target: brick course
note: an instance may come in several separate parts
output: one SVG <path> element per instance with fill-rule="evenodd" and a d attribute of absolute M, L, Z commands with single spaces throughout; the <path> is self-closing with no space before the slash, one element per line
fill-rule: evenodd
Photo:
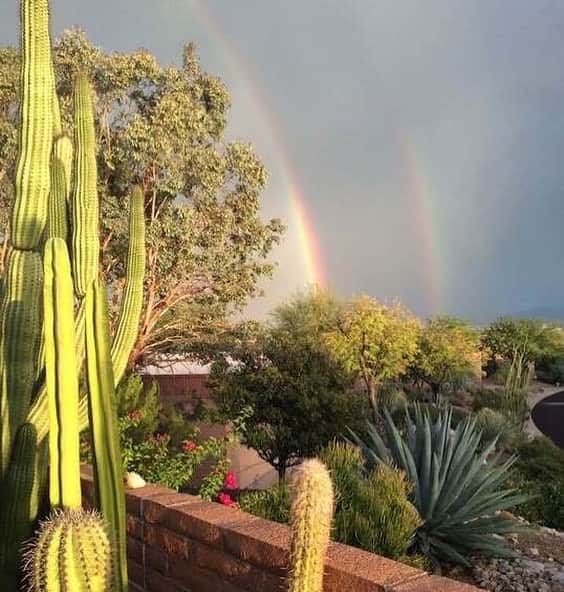
<path fill-rule="evenodd" d="M 126 491 L 129 571 L 133 592 L 282 592 L 286 589 L 285 582 L 287 570 L 289 542 L 289 529 L 285 526 L 260 519 L 239 510 L 203 501 L 196 497 L 177 493 L 169 489 L 152 486 Z M 448 579 L 429 575 L 422 571 L 364 551 L 336 543 L 331 543 L 327 553 L 324 592 L 478 592 L 477 588 Z M 81 469 L 85 506 L 91 506 L 93 501 L 92 477 L 90 467 L 85 466 Z"/>

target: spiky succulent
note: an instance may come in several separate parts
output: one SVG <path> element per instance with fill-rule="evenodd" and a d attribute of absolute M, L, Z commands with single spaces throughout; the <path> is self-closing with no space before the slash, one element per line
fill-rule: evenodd
<path fill-rule="evenodd" d="M 499 456 L 490 458 L 496 444 L 495 439 L 481 447 L 481 432 L 477 429 L 475 419 L 467 419 L 452 429 L 452 413 L 450 409 L 442 410 L 434 423 L 427 412 L 416 406 L 413 417 L 406 412 L 406 428 L 404 437 L 387 412 L 384 419 L 387 447 L 375 426 L 369 424 L 365 438 L 352 434 L 353 441 L 363 450 L 367 463 L 372 466 L 381 463 L 397 466 L 404 471 L 413 484 L 413 501 L 424 522 L 415 532 L 414 544 L 418 550 L 433 559 L 444 559 L 468 565 L 468 557 L 477 554 L 505 556 L 511 554 L 502 537 L 495 536 L 517 531 L 519 524 L 503 511 L 522 503 L 526 498 L 513 489 L 504 488 L 508 473 L 515 461 L 514 456 L 501 463 Z"/>
<path fill-rule="evenodd" d="M 72 510 L 56 511 L 41 524 L 36 540 L 30 545 L 25 556 L 25 572 L 30 592 L 108 592 L 112 589 L 112 554 L 108 534 L 101 518 L 97 513 L 80 510 Z"/>

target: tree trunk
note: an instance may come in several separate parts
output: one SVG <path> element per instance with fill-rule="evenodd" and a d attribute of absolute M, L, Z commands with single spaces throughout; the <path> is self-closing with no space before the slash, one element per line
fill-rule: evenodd
<path fill-rule="evenodd" d="M 286 474 L 286 461 L 284 460 L 280 460 L 276 468 L 277 470 L 279 483 L 281 483 L 285 480 Z"/>
<path fill-rule="evenodd" d="M 370 379 L 368 382 L 367 386 L 370 405 L 372 410 L 373 420 L 375 424 L 378 422 L 379 416 L 378 409 L 377 386 L 374 380 Z"/>

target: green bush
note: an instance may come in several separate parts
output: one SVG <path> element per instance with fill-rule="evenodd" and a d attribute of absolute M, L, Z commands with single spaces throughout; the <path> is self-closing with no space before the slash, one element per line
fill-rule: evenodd
<path fill-rule="evenodd" d="M 139 414 L 133 412 L 119 419 L 119 423 L 122 457 L 124 471 L 132 471 L 138 473 L 146 481 L 179 490 L 188 486 L 196 470 L 204 461 L 211 464 L 200 490 L 200 495 L 209 500 L 217 495 L 221 489 L 228 466 L 226 455 L 226 439 L 208 438 L 204 440 L 198 438 L 197 432 L 193 432 L 193 439 L 185 441 L 180 448 L 173 446 L 168 434 L 152 434 L 141 442 L 134 441 L 129 432 L 137 428 L 141 418 Z"/>
<path fill-rule="evenodd" d="M 513 484 L 530 495 L 530 499 L 517 508 L 519 514 L 528 520 L 551 528 L 564 529 L 564 451 L 555 446 L 548 438 L 541 437 L 521 445 L 518 449 L 519 457 L 516 464 L 516 470 L 513 476 Z"/>
<path fill-rule="evenodd" d="M 487 443 L 497 438 L 496 448 L 503 450 L 508 450 L 516 442 L 521 432 L 517 425 L 512 424 L 502 412 L 484 407 L 476 413 L 476 429 L 482 433 L 482 441 Z"/>
<path fill-rule="evenodd" d="M 408 403 L 408 399 L 406 393 L 400 388 L 395 385 L 385 385 L 380 390 L 378 395 L 380 408 L 383 409 L 387 409 L 391 414 L 404 410 Z"/>
<path fill-rule="evenodd" d="M 413 419 L 408 413 L 406 433 L 402 436 L 390 415 L 386 414 L 385 428 L 388 447 L 374 426 L 370 425 L 365 441 L 353 434 L 354 441 L 363 449 L 368 468 L 384 463 L 401 468 L 414 484 L 413 501 L 424 521 L 415 534 L 415 548 L 432 560 L 442 559 L 469 565 L 469 557 L 477 554 L 502 556 L 510 554 L 501 535 L 518 530 L 518 523 L 502 512 L 527 500 L 514 489 L 505 487 L 509 470 L 516 460 L 512 457 L 501 465 L 489 458 L 493 448 L 493 443 L 481 448 L 481 436 L 473 419 L 463 421 L 453 430 L 451 410 L 442 411 L 434 423 L 427 412 L 416 407 Z"/>
<path fill-rule="evenodd" d="M 406 479 L 404 472 L 382 465 L 374 468 L 367 476 L 363 476 L 363 458 L 359 449 L 349 444 L 333 443 L 321 452 L 320 457 L 330 471 L 334 484 L 336 499 L 334 526 L 334 537 L 337 541 L 394 559 L 404 559 L 413 540 L 414 532 L 421 522 L 418 512 L 407 498 L 412 486 Z"/>
<path fill-rule="evenodd" d="M 475 391 L 473 398 L 473 410 L 476 412 L 483 408 L 487 408 L 499 411 L 499 410 L 503 409 L 504 402 L 503 397 L 503 392 L 498 389 L 483 388 Z"/>
<path fill-rule="evenodd" d="M 398 559 L 421 566 L 421 558 L 407 557 L 407 551 L 413 540 L 413 534 L 420 522 L 419 514 L 407 498 L 411 487 L 403 472 L 384 466 L 378 467 L 365 476 L 363 468 L 363 459 L 359 449 L 349 444 L 334 443 L 323 450 L 319 456 L 330 471 L 335 491 L 335 503 L 333 540 L 350 545 L 394 559 Z M 289 487 L 282 483 L 266 491 L 243 493 L 238 501 L 241 509 L 266 519 L 285 523 L 289 519 L 291 499 Z"/>
<path fill-rule="evenodd" d="M 281 482 L 270 489 L 262 491 L 245 492 L 240 495 L 239 500 L 239 507 L 243 510 L 259 517 L 276 522 L 283 523 L 288 523 L 290 517 L 291 497 L 290 489 L 285 482 Z"/>

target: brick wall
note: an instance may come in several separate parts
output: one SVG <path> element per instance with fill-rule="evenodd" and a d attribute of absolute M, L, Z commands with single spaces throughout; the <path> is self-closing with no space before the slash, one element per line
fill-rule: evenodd
<path fill-rule="evenodd" d="M 263 520 L 238 510 L 203 501 L 196 497 L 177 493 L 169 489 L 151 486 L 126 492 L 128 520 L 128 558 L 132 592 L 281 592 L 285 590 L 286 567 L 288 562 L 289 527 Z M 477 592 L 476 588 L 450 580 L 433 576 L 396 562 L 343 545 L 332 543 L 327 553 L 324 592 Z M 83 467 L 82 476 L 85 505 L 91 505 L 93 489 L 90 467 Z"/>

